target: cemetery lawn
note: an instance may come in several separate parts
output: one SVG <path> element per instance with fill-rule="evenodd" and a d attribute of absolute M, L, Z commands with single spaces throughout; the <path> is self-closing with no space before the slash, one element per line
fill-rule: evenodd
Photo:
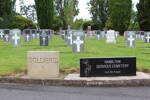
<path fill-rule="evenodd" d="M 26 72 L 27 68 L 27 51 L 59 51 L 60 53 L 60 68 L 62 73 L 65 74 L 77 72 L 79 72 L 79 64 L 80 58 L 85 57 L 117 57 L 136 56 L 137 58 L 137 69 L 140 70 L 149 71 L 150 73 L 150 44 L 145 44 L 143 41 L 137 40 L 136 44 L 136 48 L 126 48 L 126 43 L 123 37 L 119 37 L 117 41 L 118 41 L 117 44 L 109 44 L 105 43 L 105 39 L 97 40 L 94 39 L 96 38 L 86 38 L 85 43 L 85 53 L 81 54 L 76 54 L 72 53 L 72 51 L 71 47 L 67 47 L 66 43 L 59 37 L 61 36 L 54 36 L 53 40 L 52 41 L 49 45 L 48 47 L 43 47 L 39 46 L 39 40 L 37 39 L 31 42 L 27 43 L 24 42 L 22 38 L 22 46 L 18 47 L 15 47 L 11 46 L 11 43 L 7 43 L 0 40 L 0 76 L 9 75 L 15 73 Z"/>

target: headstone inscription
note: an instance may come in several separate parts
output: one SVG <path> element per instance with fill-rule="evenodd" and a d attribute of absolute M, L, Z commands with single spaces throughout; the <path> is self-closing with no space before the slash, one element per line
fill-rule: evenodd
<path fill-rule="evenodd" d="M 41 30 L 40 37 L 40 46 L 48 46 L 49 44 L 48 34 L 47 34 L 45 30 Z"/>
<path fill-rule="evenodd" d="M 145 43 L 150 43 L 150 32 L 145 32 Z"/>
<path fill-rule="evenodd" d="M 81 58 L 80 61 L 80 77 L 104 77 L 121 76 L 136 76 L 136 57 L 117 57 L 113 58 Z"/>
<path fill-rule="evenodd" d="M 116 43 L 116 38 L 115 31 L 113 30 L 108 30 L 107 33 L 106 38 L 107 36 L 107 38 L 106 42 L 109 43 Z"/>
<path fill-rule="evenodd" d="M 15 46 L 19 46 L 20 44 L 20 38 L 21 30 L 17 29 L 12 29 L 14 30 L 11 30 L 13 35 L 12 35 L 11 39 L 12 37 L 12 45 Z"/>
<path fill-rule="evenodd" d="M 131 48 L 135 47 L 135 37 L 134 39 L 133 35 L 129 35 L 128 39 L 127 40 L 127 47 Z"/>
<path fill-rule="evenodd" d="M 51 51 L 29 51 L 27 55 L 28 61 L 28 76 L 32 78 L 48 79 L 51 78 L 58 78 L 59 74 L 59 52 Z"/>
<path fill-rule="evenodd" d="M 84 32 L 82 31 L 74 31 L 73 34 L 73 38 L 72 36 L 73 41 L 72 50 L 74 53 L 83 53 L 84 51 Z"/>

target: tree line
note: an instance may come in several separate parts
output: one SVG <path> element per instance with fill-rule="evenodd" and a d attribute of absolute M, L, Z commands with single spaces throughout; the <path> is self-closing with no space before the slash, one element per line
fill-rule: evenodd
<path fill-rule="evenodd" d="M 27 6 L 23 3 L 23 0 L 18 0 L 20 1 L 20 5 L 22 5 L 20 13 L 17 13 L 15 7 L 16 9 L 15 4 L 16 0 L 0 0 L 0 28 L 16 28 L 18 27 L 22 29 L 27 28 L 37 28 L 46 29 L 50 28 L 51 29 L 58 30 L 61 28 L 66 30 L 69 26 L 73 28 L 77 29 L 81 28 L 86 29 L 88 25 L 91 25 L 93 30 L 113 29 L 122 33 L 127 30 L 137 30 L 150 31 L 150 4 L 150 0 L 140 0 L 138 4 L 137 5 L 137 10 L 139 11 L 134 11 L 133 9 L 132 0 L 90 0 L 89 5 L 89 10 L 92 16 L 91 21 L 84 20 L 82 19 L 78 19 L 74 20 L 77 15 L 79 14 L 79 10 L 78 5 L 79 1 L 77 0 L 33 0 L 35 1 L 35 5 L 31 5 Z M 37 17 L 37 23 L 36 25 L 34 21 L 36 15 Z M 26 15 L 27 18 L 23 17 L 22 14 Z"/>
<path fill-rule="evenodd" d="M 91 5 L 90 11 L 92 15 L 92 23 L 93 29 L 101 29 L 99 30 L 108 29 L 113 29 L 117 31 L 118 31 L 123 34 L 124 31 L 129 30 L 137 30 L 150 31 L 150 0 L 139 0 L 139 2 L 137 5 L 137 12 L 133 10 L 132 0 L 90 0 L 90 7 Z"/>

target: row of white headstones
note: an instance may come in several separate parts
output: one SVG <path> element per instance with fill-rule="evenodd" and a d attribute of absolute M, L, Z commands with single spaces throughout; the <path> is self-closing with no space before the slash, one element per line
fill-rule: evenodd
<path fill-rule="evenodd" d="M 71 46 L 73 49 L 73 44 L 76 44 L 76 53 L 81 53 L 81 45 L 84 44 L 84 40 L 81 39 L 80 36 L 76 35 L 76 41 L 75 39 L 73 42 L 73 34 L 80 34 L 79 33 L 83 34 L 83 37 L 85 35 L 83 31 L 79 30 L 67 30 L 67 35 L 65 35 L 66 30 L 62 31 L 59 33 L 62 35 L 64 35 L 65 39 L 68 39 L 70 43 L 68 43 L 69 45 L 67 46 Z M 74 35 L 74 36 L 75 36 L 75 35 Z"/>
<path fill-rule="evenodd" d="M 144 32 L 144 34 L 148 34 L 149 35 L 144 35 L 140 34 L 144 31 L 126 31 L 125 34 L 127 34 L 127 38 L 125 35 L 125 38 L 127 42 L 127 47 L 134 47 L 135 37 L 138 39 L 145 41 L 146 38 L 147 41 L 145 42 L 149 43 L 150 41 L 150 33 L 148 32 Z M 116 43 L 117 41 L 116 40 L 119 35 L 119 32 L 117 31 L 111 30 L 109 30 L 105 32 L 106 34 L 106 43 Z M 100 36 L 100 34 L 97 34 L 98 39 Z"/>
<path fill-rule="evenodd" d="M 21 30 L 17 29 L 12 29 L 14 30 L 10 30 L 10 34 L 4 34 L 4 30 L 0 30 L 0 38 L 4 38 L 4 35 L 7 42 L 8 40 L 9 42 L 9 38 L 10 38 L 13 44 L 13 46 L 18 46 L 19 45 L 18 41 L 20 38 L 19 34 L 20 35 L 21 34 Z"/>
<path fill-rule="evenodd" d="M 125 34 L 125 40 L 127 36 L 127 40 L 130 41 L 129 47 L 134 47 L 133 42 L 135 42 L 136 39 L 141 40 L 146 43 L 150 43 L 150 32 L 138 31 L 126 31 Z"/>
<path fill-rule="evenodd" d="M 1 29 L 0 32 L 0 38 L 3 39 L 5 38 L 5 41 L 8 42 L 12 42 L 13 46 L 19 46 L 20 45 L 20 41 L 19 41 L 21 38 L 20 39 L 21 35 L 21 30 L 17 29 L 9 30 L 8 34 L 5 34 L 3 29 Z M 30 43 L 29 39 L 31 36 L 34 41 L 35 37 L 35 34 L 30 33 L 28 34 L 24 33 L 24 30 L 23 32 L 24 38 L 26 38 L 28 43 L 29 41 Z M 37 34 L 37 37 L 39 37 L 39 34 Z M 27 30 L 29 30 L 28 28 Z M 30 32 L 31 32 L 31 31 L 30 30 Z"/>
<path fill-rule="evenodd" d="M 134 43 L 136 39 L 134 38 L 137 37 L 137 39 L 140 39 L 144 41 L 146 39 L 147 39 L 147 43 L 149 43 L 150 41 L 150 35 L 142 35 L 138 33 L 144 32 L 142 31 L 126 31 L 125 34 L 127 34 L 127 38 L 126 36 L 125 39 L 127 42 L 127 47 L 131 48 L 135 47 L 135 44 Z M 116 43 L 117 41 L 116 40 L 119 35 L 119 32 L 117 31 L 111 30 L 109 30 L 105 32 L 104 31 L 100 31 L 106 34 L 105 35 L 104 37 L 106 37 L 106 43 Z M 101 32 L 100 34 L 96 34 L 96 31 L 94 31 L 90 33 L 94 34 L 89 36 L 94 36 L 95 33 L 96 35 L 99 39 Z M 79 47 L 81 45 L 79 41 L 78 43 Z M 150 34 L 148 33 L 150 32 L 145 32 L 145 34 L 148 34 L 146 33 Z M 68 39 L 73 39 L 70 37 L 68 37 Z M 137 35 L 139 36 L 136 36 Z"/>

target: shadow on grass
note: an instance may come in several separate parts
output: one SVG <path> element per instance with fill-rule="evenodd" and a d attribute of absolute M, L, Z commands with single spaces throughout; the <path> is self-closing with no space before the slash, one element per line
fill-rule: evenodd
<path fill-rule="evenodd" d="M 74 52 L 69 51 L 67 52 L 61 52 L 59 53 L 66 54 L 72 54 Z"/>
<path fill-rule="evenodd" d="M 5 47 L 10 45 L 7 45 L 3 44 L 5 45 L 0 45 L 1 46 Z"/>
<path fill-rule="evenodd" d="M 36 46 L 40 46 L 38 45 L 21 45 L 27 47 Z"/>
<path fill-rule="evenodd" d="M 145 47 L 137 47 L 135 48 L 140 48 L 145 49 L 143 48 L 147 49 L 150 49 L 150 47 L 149 47 L 143 46 Z"/>
<path fill-rule="evenodd" d="M 67 47 L 67 45 L 53 45 L 53 47 Z"/>
<path fill-rule="evenodd" d="M 141 52 L 141 54 L 150 55 L 150 51 L 149 53 L 143 52 Z"/>
<path fill-rule="evenodd" d="M 127 46 L 116 46 L 119 48 L 127 48 Z"/>

